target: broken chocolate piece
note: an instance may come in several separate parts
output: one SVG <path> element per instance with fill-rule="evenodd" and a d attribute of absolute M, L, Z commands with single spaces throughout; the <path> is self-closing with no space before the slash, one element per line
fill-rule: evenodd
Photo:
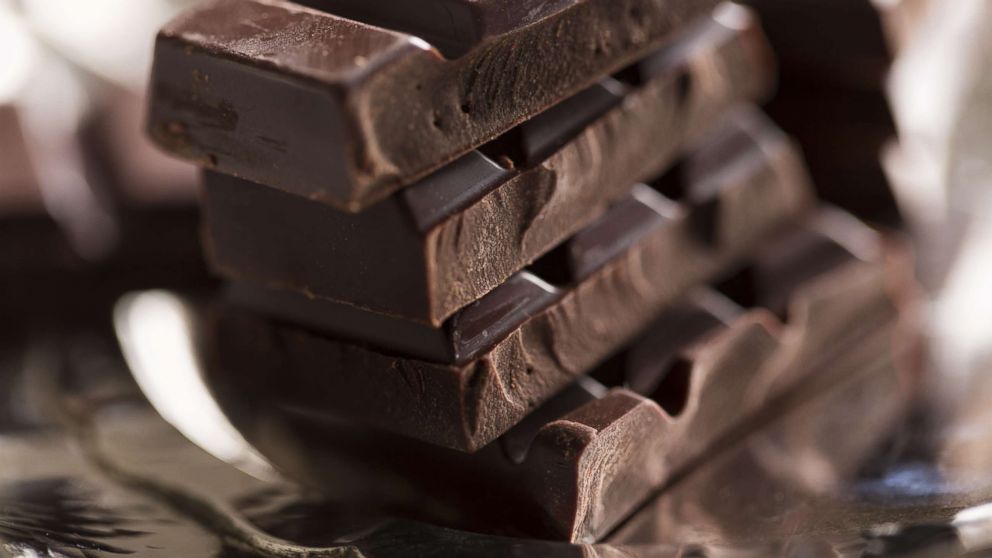
<path fill-rule="evenodd" d="M 430 6 L 419 13 L 429 19 L 432 8 L 459 6 L 477 14 L 470 18 L 481 26 L 460 45 L 469 47 L 463 55 L 448 60 L 416 36 L 375 27 L 278 0 L 213 0 L 193 8 L 166 26 L 158 37 L 152 83 L 150 134 L 163 149 L 211 168 L 352 211 L 359 210 L 409 184 L 662 46 L 686 23 L 709 14 L 717 0 L 629 0 L 622 10 L 611 0 L 571 0 L 543 4 L 540 11 L 522 3 L 514 10 L 504 2 L 417 3 Z M 408 10 L 406 3 L 375 3 L 375 12 L 445 42 L 417 20 L 390 16 Z M 310 2 L 314 5 L 343 8 L 347 15 L 363 17 L 347 7 L 354 2 Z"/>
<path fill-rule="evenodd" d="M 213 172 L 206 173 L 207 250 L 216 270 L 229 278 L 306 293 L 312 297 L 337 301 L 373 311 L 439 326 L 457 310 L 474 301 L 581 228 L 627 194 L 634 182 L 655 177 L 669 166 L 674 158 L 705 137 L 736 103 L 759 96 L 768 84 L 756 22 L 745 18 L 746 28 L 731 28 L 717 21 L 706 22 L 680 46 L 677 56 L 665 51 L 654 56 L 665 59 L 667 70 L 657 70 L 646 84 L 626 94 L 622 104 L 600 115 L 576 137 L 567 118 L 563 125 L 556 108 L 526 123 L 530 136 L 570 139 L 566 146 L 537 166 L 506 170 L 492 159 L 515 149 L 474 151 L 413 186 L 359 214 L 348 214 L 304 199 Z M 606 80 L 573 100 L 585 109 L 570 108 L 570 113 L 599 113 L 603 98 L 615 98 L 616 81 Z M 757 142 L 787 141 L 760 122 L 744 129 Z M 682 76 L 690 76 L 693 83 L 705 84 L 682 98 L 679 85 Z"/>

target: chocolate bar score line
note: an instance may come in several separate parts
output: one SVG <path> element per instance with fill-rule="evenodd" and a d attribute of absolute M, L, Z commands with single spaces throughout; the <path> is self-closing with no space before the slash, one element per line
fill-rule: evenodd
<path fill-rule="evenodd" d="M 296 293 L 237 287 L 238 303 L 276 318 L 275 323 L 256 319 L 255 343 L 269 352 L 271 370 L 308 376 L 307 397 L 315 397 L 331 410 L 425 441 L 467 451 L 480 448 L 510 428 L 536 406 L 621 347 L 685 290 L 728 271 L 769 235 L 802 217 L 812 204 L 811 189 L 793 145 L 776 130 L 747 122 L 756 114 L 746 113 L 714 143 L 713 149 L 724 153 L 719 167 L 696 169 L 689 163 L 690 190 L 708 193 L 697 211 L 677 206 L 646 185 L 636 188 L 633 196 L 555 251 L 562 259 L 519 273 L 501 287 L 459 313 L 445 329 L 423 328 L 419 337 L 392 328 L 407 321 L 386 319 L 351 335 L 363 337 L 379 331 L 375 341 L 391 349 L 384 351 L 364 345 L 277 322 L 284 320 L 318 332 L 355 327 L 353 318 L 338 324 L 338 308 L 328 308 Z M 401 356 L 403 349 L 424 351 L 431 347 L 456 355 L 455 364 Z M 555 271 L 571 269 L 576 275 L 555 287 Z M 218 327 L 219 343 L 224 344 L 225 327 Z M 760 139 L 765 133 L 778 140 Z"/>
<path fill-rule="evenodd" d="M 515 129 L 507 136 L 448 165 L 431 176 L 359 214 L 350 214 L 292 195 L 213 172 L 205 173 L 206 248 L 214 269 L 228 278 L 305 293 L 310 297 L 344 302 L 356 307 L 438 326 L 459 309 L 474 301 L 575 232 L 629 193 L 631 184 L 659 175 L 687 147 L 699 141 L 735 104 L 762 97 L 772 82 L 771 58 L 756 21 L 742 8 L 736 8 L 736 27 L 705 17 L 670 47 L 642 60 L 625 72 L 633 86 L 608 79 Z M 508 156 L 515 158 L 516 170 L 508 170 L 493 161 Z"/>
<path fill-rule="evenodd" d="M 689 22 L 712 13 L 717 0 L 564 0 L 542 5 L 554 7 L 533 20 L 523 16 L 532 10 L 508 11 L 504 2 L 473 3 L 481 13 L 518 14 L 522 19 L 502 22 L 459 58 L 448 60 L 415 36 L 386 30 L 279 0 L 213 0 L 190 9 L 162 29 L 157 40 L 152 79 L 149 131 L 162 149 L 210 168 L 356 212 L 449 162 L 660 47 Z M 375 9 L 385 14 L 401 2 L 376 2 Z M 335 1 L 310 3 L 334 8 Z"/>

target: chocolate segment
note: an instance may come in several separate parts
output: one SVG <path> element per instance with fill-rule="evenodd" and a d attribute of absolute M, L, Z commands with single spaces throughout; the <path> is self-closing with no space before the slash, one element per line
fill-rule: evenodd
<path fill-rule="evenodd" d="M 334 412 L 291 399 L 273 398 L 267 372 L 258 364 L 239 369 L 208 368 L 207 379 L 246 437 L 277 465 L 283 463 L 303 481 L 333 492 L 343 477 L 356 484 L 363 501 L 396 502 L 405 498 L 452 510 L 458 527 L 577 542 L 595 542 L 644 504 L 664 484 L 760 423 L 762 415 L 774 416 L 817 395 L 841 388 L 869 364 L 879 373 L 874 390 L 894 389 L 893 402 L 905 401 L 915 382 L 897 365 L 895 348 L 900 339 L 899 310 L 903 301 L 890 287 L 892 278 L 907 270 L 887 267 L 894 254 L 878 252 L 868 261 L 849 251 L 846 258 L 828 257 L 819 270 L 787 288 L 790 306 L 805 309 L 783 325 L 763 308 L 748 313 L 713 291 L 700 288 L 672 305 L 625 349 L 593 373 L 564 389 L 495 441 L 473 454 L 457 453 L 343 421 Z M 784 232 L 781 238 L 812 237 L 845 253 L 847 231 L 819 222 Z M 811 420 L 777 429 L 784 437 L 826 437 L 831 423 Z M 846 455 L 865 455 L 869 448 L 860 436 L 831 444 Z M 890 425 L 902 404 L 882 405 L 870 417 Z M 774 457 L 785 440 L 764 438 L 756 449 Z M 860 234 L 880 250 L 880 239 L 854 222 Z M 286 448 L 306 446 L 308 459 Z M 810 255 L 793 253 L 791 261 L 797 265 Z M 253 413 L 238 412 L 246 406 L 259 405 Z M 788 276 L 794 266 L 782 266 L 779 271 Z"/>
<path fill-rule="evenodd" d="M 165 150 L 223 173 L 234 175 L 352 211 L 360 210 L 501 134 L 663 45 L 685 23 L 709 14 L 717 0 L 626 0 L 621 7 L 613 0 L 572 0 L 542 4 L 542 9 L 502 2 L 444 3 L 480 14 L 471 18 L 482 26 L 465 44 L 474 43 L 462 56 L 448 60 L 420 39 L 406 33 L 387 30 L 278 0 L 213 0 L 188 11 L 161 30 L 156 47 L 149 128 L 154 139 Z M 402 7 L 374 9 L 384 15 L 407 11 L 406 3 L 388 3 Z M 403 16 L 418 32 L 430 30 Z"/>
<path fill-rule="evenodd" d="M 696 177 L 689 174 L 671 179 L 685 185 L 682 208 L 644 186 L 635 189 L 633 197 L 614 206 L 600 218 L 540 260 L 461 311 L 439 328 L 359 310 L 351 306 L 308 298 L 293 292 L 254 288 L 244 283 L 234 291 L 241 303 L 275 317 L 353 341 L 379 347 L 385 351 L 442 363 L 466 364 L 492 348 L 531 318 L 560 303 L 565 294 L 601 280 L 600 273 L 633 252 L 667 253 L 674 258 L 678 254 L 688 258 L 687 265 L 709 259 L 708 250 L 734 252 L 726 247 L 745 245 L 726 235 L 725 226 L 757 239 L 750 227 L 773 227 L 803 206 L 805 182 L 800 165 L 788 140 L 754 112 L 741 111 L 727 122 L 689 160 L 688 168 L 700 163 L 706 164 L 707 174 Z M 756 224 L 745 221 L 753 215 L 766 215 L 769 222 Z M 616 312 L 611 308 L 602 308 L 604 320 Z M 712 272 L 701 269 L 687 272 L 706 274 Z M 397 280 L 389 274 L 386 283 Z"/>
<path fill-rule="evenodd" d="M 473 360 L 455 364 L 405 357 L 394 343 L 392 350 L 379 350 L 337 339 L 233 309 L 221 312 L 212 332 L 220 365 L 236 374 L 246 357 L 258 370 L 278 371 L 289 400 L 345 418 L 352 418 L 428 442 L 468 451 L 480 448 L 510 428 L 537 405 L 622 347 L 688 288 L 733 268 L 758 244 L 802 215 L 809 204 L 808 186 L 797 166 L 778 164 L 750 148 L 727 163 L 722 189 L 715 193 L 718 220 L 713 223 L 715 243 L 701 241 L 692 220 L 693 206 L 685 203 L 666 216 L 672 205 L 648 187 L 639 187 L 635 198 L 568 243 L 573 247 L 594 247 L 614 256 L 603 262 L 581 248 L 572 259 L 584 277 L 555 287 L 531 279 L 526 272 L 517 280 L 538 297 L 524 299 L 495 292 L 457 314 L 443 331 L 454 347 L 470 347 Z M 348 323 L 333 324 L 333 315 L 300 303 L 308 313 L 305 327 L 328 330 Z M 793 150 L 786 142 L 782 150 L 768 155 L 792 162 Z M 647 222 L 628 221 L 632 207 L 650 218 Z M 598 230 L 600 235 L 618 234 L 608 242 L 603 238 L 584 238 Z M 734 164 L 742 160 L 767 162 L 755 166 Z M 300 322 L 301 315 L 292 314 L 287 319 Z M 385 324 L 372 329 L 386 332 Z M 266 308 L 279 312 L 276 304 Z"/>
<path fill-rule="evenodd" d="M 658 176 L 687 146 L 697 143 L 737 102 L 758 96 L 766 85 L 760 37 L 752 19 L 743 30 L 708 21 L 680 47 L 680 54 L 658 53 L 667 66 L 574 137 L 574 123 L 553 109 L 483 150 L 471 152 L 423 181 L 358 214 L 349 214 L 290 195 L 210 171 L 206 175 L 206 215 L 208 252 L 215 268 L 227 277 L 275 288 L 288 289 L 386 314 L 437 325 L 582 228 L 612 204 L 627 196 L 633 183 Z M 569 102 L 568 113 L 586 118 L 617 100 L 618 83 L 607 79 Z M 505 156 L 520 162 L 530 155 L 520 137 L 553 139 L 530 141 L 533 146 L 568 140 L 568 144 L 538 165 L 508 170 L 495 161 Z M 679 84 L 685 75 L 699 85 L 683 97 Z M 753 133 L 774 142 L 775 135 L 758 129 Z"/>

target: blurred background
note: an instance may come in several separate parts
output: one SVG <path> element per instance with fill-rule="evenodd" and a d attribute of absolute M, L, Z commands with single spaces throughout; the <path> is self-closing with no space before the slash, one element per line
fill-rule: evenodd
<path fill-rule="evenodd" d="M 887 504 L 900 521 L 914 514 L 922 497 L 944 520 L 987 500 L 992 484 L 992 257 L 992 49 L 992 4 L 987 0 L 752 0 L 779 57 L 780 88 L 765 110 L 802 145 L 821 196 L 880 228 L 898 231 L 911 239 L 924 302 L 917 311 L 927 339 L 922 356 L 927 387 L 908 421 L 879 451 L 879 463 L 869 476 L 883 488 L 913 498 L 887 501 L 872 522 L 883 525 Z M 123 362 L 113 319 L 115 304 L 128 292 L 164 288 L 194 298 L 208 296 L 216 286 L 204 267 L 199 244 L 196 171 L 157 152 L 143 134 L 144 103 L 155 31 L 190 1 L 181 0 L 0 0 L 0 383 L 8 392 L 8 405 L 0 407 L 0 424 L 23 423 L 24 404 L 20 396 L 24 369 L 39 365 L 73 368 L 85 384 L 106 359 Z M 258 458 L 237 449 L 220 453 L 263 478 Z M 724 465 L 715 464 L 701 483 L 728 483 Z M 979 549 L 992 538 L 983 523 L 970 544 Z M 673 530 L 666 535 L 694 541 L 697 534 Z M 672 500 L 698 498 L 690 486 Z M 166 321 L 172 314 L 160 308 L 152 313 Z M 687 525 L 707 525 L 696 516 Z"/>

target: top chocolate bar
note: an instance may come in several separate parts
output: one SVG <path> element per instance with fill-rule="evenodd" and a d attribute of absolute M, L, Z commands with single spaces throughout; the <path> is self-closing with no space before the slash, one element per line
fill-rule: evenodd
<path fill-rule="evenodd" d="M 350 211 L 357 211 L 422 177 L 663 45 L 685 23 L 712 11 L 718 0 L 305 0 L 310 5 L 354 20 L 279 0 L 210 0 L 180 15 L 160 32 L 156 48 L 149 127 L 154 140 L 164 149 L 212 169 L 277 188 Z"/>

